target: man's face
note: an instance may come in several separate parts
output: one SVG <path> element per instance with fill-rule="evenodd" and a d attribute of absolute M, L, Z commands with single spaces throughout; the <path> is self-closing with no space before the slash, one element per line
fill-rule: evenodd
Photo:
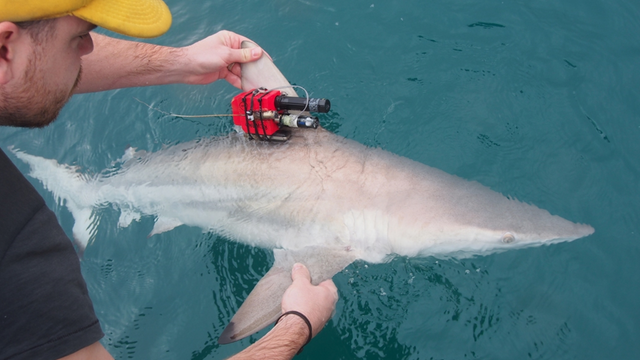
<path fill-rule="evenodd" d="M 80 79 L 81 69 L 81 57 L 93 51 L 93 43 L 89 33 L 95 26 L 83 20 L 70 16 L 66 16 L 55 20 L 52 35 L 47 37 L 39 43 L 30 37 L 24 41 L 30 41 L 32 51 L 26 62 L 21 75 L 10 86 L 0 89 L 0 124 L 25 127 L 44 127 L 53 121 L 71 96 Z"/>

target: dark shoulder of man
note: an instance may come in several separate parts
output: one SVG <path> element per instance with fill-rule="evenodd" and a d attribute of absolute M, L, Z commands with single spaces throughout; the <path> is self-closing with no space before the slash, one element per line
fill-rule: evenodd
<path fill-rule="evenodd" d="M 20 172 L 2 150 L 0 150 L 0 262 L 11 243 L 26 224 L 45 204 L 42 198 L 35 189 Z"/>
<path fill-rule="evenodd" d="M 75 352 L 98 341 L 103 335 L 80 270 L 80 263 L 72 244 L 58 223 L 56 216 L 46 205 L 44 200 L 4 153 L 0 151 L 0 359 L 26 359 L 59 358 Z"/>

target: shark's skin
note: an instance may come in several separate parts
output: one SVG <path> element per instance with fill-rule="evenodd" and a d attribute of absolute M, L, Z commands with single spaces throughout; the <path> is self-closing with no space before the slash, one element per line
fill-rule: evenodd
<path fill-rule="evenodd" d="M 593 232 L 591 226 L 572 223 L 537 207 L 508 198 L 476 182 L 471 182 L 380 149 L 373 149 L 323 130 L 294 129 L 292 139 L 285 143 L 247 141 L 240 133 L 221 138 L 203 139 L 178 145 L 153 153 L 136 153 L 117 170 L 110 169 L 97 177 L 86 179 L 73 168 L 17 151 L 14 155 L 31 165 L 31 176 L 39 179 L 56 197 L 64 199 L 77 221 L 73 236 L 83 248 L 92 234 L 86 232 L 83 212 L 109 204 L 122 210 L 120 225 L 125 226 L 142 215 L 157 216 L 157 221 L 151 235 L 169 230 L 181 224 L 199 227 L 254 246 L 297 250 L 307 246 L 349 246 L 361 259 L 375 263 L 383 262 L 389 255 L 414 256 L 465 257 L 577 239 Z"/>
<path fill-rule="evenodd" d="M 82 249 L 96 234 L 90 233 L 91 213 L 94 208 L 110 205 L 121 209 L 120 225 L 125 226 L 141 216 L 155 216 L 157 220 L 151 235 L 170 230 L 182 224 L 198 227 L 250 245 L 276 249 L 276 262 L 273 269 L 263 278 L 224 331 L 219 341 L 225 343 L 241 339 L 273 322 L 280 313 L 281 296 L 291 280 L 290 271 L 294 261 L 305 262 L 310 268 L 314 284 L 330 278 L 356 258 L 378 264 L 396 255 L 405 256 L 466 257 L 573 240 L 594 233 L 591 226 L 571 222 L 534 206 L 508 198 L 476 182 L 468 181 L 408 159 L 346 139 L 320 129 L 294 129 L 290 140 L 284 143 L 249 141 L 241 134 L 193 141 L 152 153 L 130 152 L 119 167 L 92 178 L 79 174 L 76 169 L 18 151 L 13 153 L 32 167 L 30 175 L 40 180 L 56 197 L 63 200 L 75 218 L 74 236 Z M 243 88 L 289 86 L 287 81 L 267 57 L 263 56 L 258 62 L 243 65 Z"/>

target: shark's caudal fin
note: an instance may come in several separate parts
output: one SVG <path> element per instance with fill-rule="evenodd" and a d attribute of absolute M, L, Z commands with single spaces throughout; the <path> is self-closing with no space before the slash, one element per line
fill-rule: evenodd
<path fill-rule="evenodd" d="M 312 284 L 316 285 L 332 277 L 356 259 L 356 254 L 348 248 L 342 247 L 329 248 L 323 247 L 306 247 L 297 251 L 274 250 L 275 261 L 273 266 L 270 270 L 258 283 L 241 306 L 217 341 L 221 344 L 227 344 L 244 338 L 264 328 L 274 322 L 281 314 L 281 302 L 285 291 L 292 284 L 291 273 L 294 263 L 304 263 L 311 275 Z"/>
<path fill-rule="evenodd" d="M 31 170 L 29 175 L 41 181 L 44 187 L 53 193 L 57 202 L 65 204 L 74 217 L 73 236 L 81 252 L 85 249 L 89 241 L 92 237 L 92 232 L 93 194 L 87 181 L 86 176 L 78 172 L 76 167 L 60 164 L 56 161 L 35 156 L 10 148 L 14 155 L 21 160 L 30 165 Z"/>

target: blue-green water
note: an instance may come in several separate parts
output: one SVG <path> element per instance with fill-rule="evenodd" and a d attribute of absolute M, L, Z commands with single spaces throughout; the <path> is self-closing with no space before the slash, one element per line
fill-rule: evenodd
<path fill-rule="evenodd" d="M 386 264 L 354 263 L 334 278 L 341 295 L 335 316 L 298 358 L 333 359 L 637 359 L 640 353 L 640 225 L 640 3 L 629 0 L 599 1 L 321 1 L 171 1 L 167 1 L 174 14 L 174 26 L 166 35 L 151 42 L 168 45 L 186 45 L 222 28 L 249 36 L 267 50 L 290 81 L 332 101 L 333 111 L 321 117 L 323 125 L 336 133 L 479 182 L 574 221 L 592 224 L 597 233 L 579 241 L 462 260 L 398 258 Z M 221 359 L 241 350 L 263 333 L 232 345 L 218 346 L 217 337 L 254 284 L 268 269 L 273 258 L 268 250 L 243 246 L 187 226 L 147 239 L 154 220 L 147 217 L 125 229 L 117 229 L 118 212 L 104 208 L 96 241 L 87 248 L 81 265 L 106 336 L 102 343 L 119 359 Z M 122 155 L 127 146 L 156 151 L 164 146 L 229 132 L 232 120 L 191 120 L 163 115 L 135 102 L 135 97 L 168 111 L 185 114 L 229 113 L 229 101 L 238 91 L 224 82 L 199 87 L 182 85 L 122 90 L 74 97 L 55 124 L 43 130 L 0 129 L 0 147 L 14 146 L 33 154 L 80 166 L 84 171 L 97 173 Z M 33 182 L 57 214 L 70 235 L 73 218 L 39 183 Z"/>

